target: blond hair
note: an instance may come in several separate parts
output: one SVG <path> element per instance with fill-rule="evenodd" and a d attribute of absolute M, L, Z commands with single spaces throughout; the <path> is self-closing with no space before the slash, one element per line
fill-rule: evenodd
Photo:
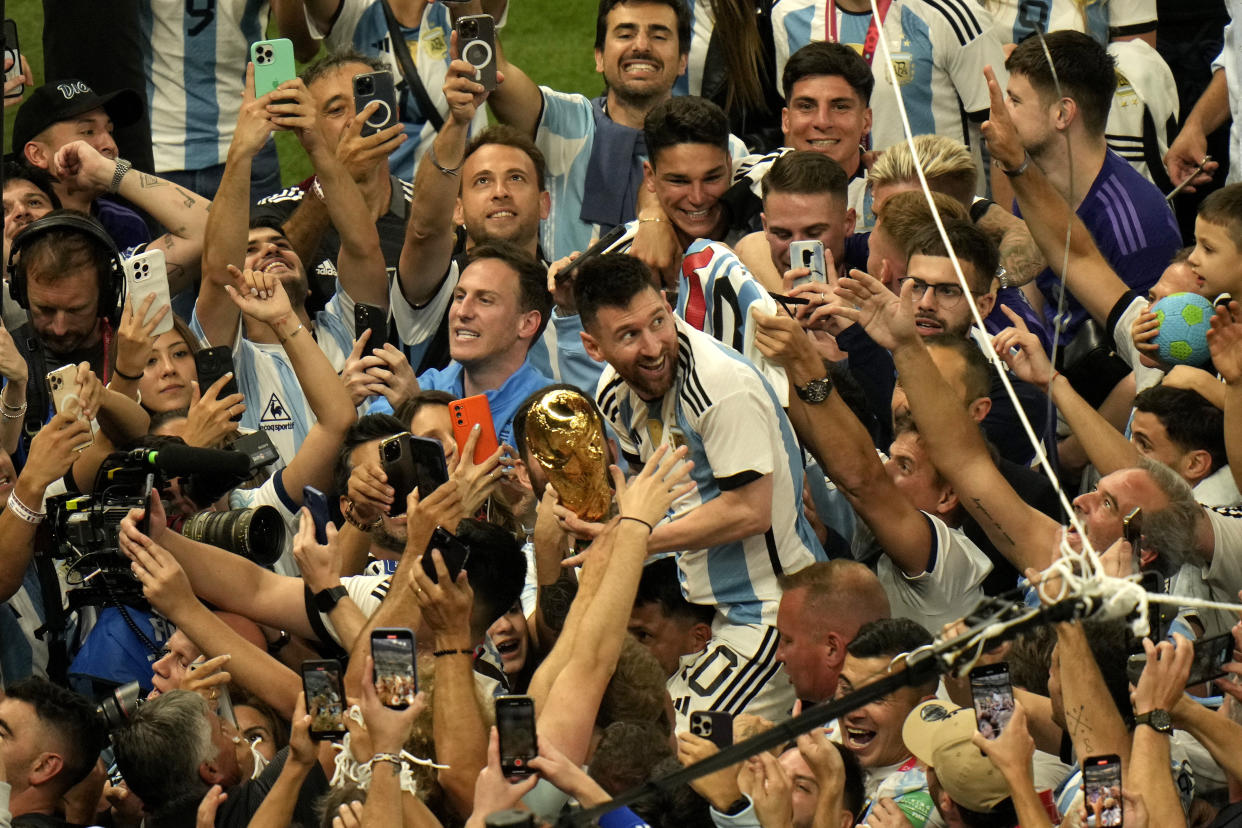
<path fill-rule="evenodd" d="M 947 137 L 933 134 L 914 136 L 913 141 L 930 188 L 935 192 L 942 192 L 952 196 L 968 208 L 975 195 L 976 169 L 969 150 L 959 142 Z M 868 172 L 868 181 L 874 187 L 917 182 L 918 177 L 909 143 L 902 141 L 891 146 L 882 153 Z"/>

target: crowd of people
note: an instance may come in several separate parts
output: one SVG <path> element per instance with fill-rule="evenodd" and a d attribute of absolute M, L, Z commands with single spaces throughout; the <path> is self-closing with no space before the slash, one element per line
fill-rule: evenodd
<path fill-rule="evenodd" d="M 111 15 L 46 5 L 42 77 L 6 43 L 5 109 L 14 125 L 3 169 L 5 279 L 0 304 L 0 828 L 548 825 L 598 807 L 600 826 L 834 828 L 1242 825 L 1242 496 L 1242 185 L 1224 128 L 1240 87 L 1231 22 L 1207 11 L 1190 50 L 1151 0 L 1018 4 L 978 0 L 599 0 L 594 53 L 604 92 L 594 99 L 540 85 L 503 51 L 504 24 L 533 10 L 505 0 L 284 0 L 190 4 L 145 1 Z M 842 703 L 774 750 L 736 750 L 733 764 L 681 783 L 670 776 L 833 701 Z M 257 88 L 252 45 L 270 31 L 286 39 L 305 69 L 268 92 Z M 495 21 L 491 66 L 462 59 L 460 20 Z M 292 133 L 314 175 L 282 190 L 275 132 Z M 73 49 L 86 22 L 139 34 L 135 49 Z M 355 78 L 384 78 L 395 88 L 392 123 L 375 129 L 383 102 L 357 103 Z M 1044 606 L 1047 620 L 1000 636 L 994 613 Z M 924 656 L 966 639 L 947 671 Z M 648 792 L 623 806 L 611 800 L 646 783 Z"/>

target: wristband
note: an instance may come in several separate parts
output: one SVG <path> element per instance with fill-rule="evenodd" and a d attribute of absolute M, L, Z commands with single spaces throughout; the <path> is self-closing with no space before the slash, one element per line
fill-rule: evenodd
<path fill-rule="evenodd" d="M 389 753 L 376 753 L 367 763 L 368 768 L 372 768 L 374 764 L 387 762 L 393 764 L 399 769 L 404 768 L 405 764 L 404 760 L 399 754 Z"/>
<path fill-rule="evenodd" d="M 428 149 L 427 156 L 430 161 L 443 175 L 457 177 L 464 164 L 464 160 L 454 168 L 447 168 L 440 164 L 435 152 L 434 142 Z"/>
<path fill-rule="evenodd" d="M 474 655 L 474 651 L 469 649 L 442 649 L 433 652 L 433 657 L 440 657 L 454 655 L 465 655 L 473 657 Z"/>
<path fill-rule="evenodd" d="M 15 420 L 22 419 L 27 410 L 27 403 L 23 402 L 21 406 L 10 406 L 6 404 L 0 404 L 0 414 L 4 419 Z"/>
<path fill-rule="evenodd" d="M 1027 169 L 1031 161 L 1030 153 L 1026 153 L 1022 162 L 1018 168 L 1012 170 L 1004 167 L 997 163 L 997 165 L 1007 177 L 1014 178 L 1021 176 Z"/>
<path fill-rule="evenodd" d="M 119 189 L 122 180 L 132 167 L 131 163 L 125 159 L 117 158 L 114 175 L 108 188 L 108 192 L 115 194 Z"/>
<path fill-rule="evenodd" d="M 286 343 L 299 333 L 305 329 L 303 324 L 300 321 L 298 325 L 287 337 L 281 337 L 278 335 L 279 342 L 283 345 Z"/>
<path fill-rule="evenodd" d="M 651 534 L 654 530 L 654 526 L 650 523 L 637 517 L 632 516 L 622 515 L 619 520 L 623 521 L 628 520 L 636 522 L 646 527 Z"/>
<path fill-rule="evenodd" d="M 46 517 L 46 512 L 42 511 L 35 511 L 24 504 L 17 496 L 15 490 L 10 493 L 8 500 L 7 508 L 15 514 L 18 518 L 27 523 L 33 525 L 37 525 L 43 522 Z"/>
<path fill-rule="evenodd" d="M 141 373 L 135 376 L 124 373 L 118 367 L 114 366 L 111 372 L 115 375 L 132 382 L 137 382 L 143 380 L 143 374 Z"/>

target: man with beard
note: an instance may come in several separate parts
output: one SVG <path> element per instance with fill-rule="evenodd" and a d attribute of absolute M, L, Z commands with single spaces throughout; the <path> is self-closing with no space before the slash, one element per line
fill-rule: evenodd
<path fill-rule="evenodd" d="M 612 425 L 630 467 L 639 467 L 662 445 L 689 446 L 697 488 L 674 504 L 673 519 L 655 526 L 647 546 L 652 553 L 676 551 L 684 595 L 689 602 L 718 607 L 707 649 L 722 654 L 683 680 L 733 689 L 719 694 L 712 709 L 783 717 L 794 702 L 792 685 L 778 678 L 776 614 L 782 591 L 779 579 L 825 557 L 801 511 L 803 472 L 794 432 L 771 385 L 739 354 L 676 317 L 662 295 L 652 286 L 650 270 L 634 257 L 609 253 L 583 264 L 573 287 L 583 325 L 582 339 L 589 356 L 608 363 L 595 395 L 602 414 Z M 599 533 L 600 524 L 584 524 L 566 511 L 560 511 L 567 528 L 584 537 Z M 694 704 L 677 711 L 681 730 Z"/>

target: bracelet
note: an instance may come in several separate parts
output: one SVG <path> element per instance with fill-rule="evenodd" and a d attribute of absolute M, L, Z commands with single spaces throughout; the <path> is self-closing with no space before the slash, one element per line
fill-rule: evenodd
<path fill-rule="evenodd" d="M 1052 386 L 1058 376 L 1065 376 L 1055 369 L 1049 380 L 1047 384 L 1047 389 L 1048 393 L 1051 393 Z"/>
<path fill-rule="evenodd" d="M 43 522 L 46 517 L 46 512 L 33 510 L 24 504 L 17 496 L 15 489 L 9 495 L 7 508 L 13 512 L 16 516 L 25 522 L 32 525 L 37 525 Z"/>
<path fill-rule="evenodd" d="M 114 175 L 108 188 L 108 192 L 117 194 L 122 180 L 132 167 L 131 163 L 125 159 L 117 158 Z"/>
<path fill-rule="evenodd" d="M 140 382 L 143 378 L 143 374 L 141 373 L 135 376 L 124 373 L 118 367 L 114 366 L 111 372 L 115 375 L 132 382 Z"/>
<path fill-rule="evenodd" d="M 404 768 L 405 762 L 399 754 L 389 753 L 376 753 L 367 763 L 368 769 L 377 763 L 390 763 L 394 765 L 398 768 Z"/>
<path fill-rule="evenodd" d="M 465 655 L 473 657 L 474 655 L 474 651 L 470 649 L 444 649 L 442 650 L 437 650 L 433 652 L 433 657 L 439 657 L 455 655 Z"/>
<path fill-rule="evenodd" d="M 668 223 L 668 220 L 666 218 L 656 217 L 651 218 L 638 218 L 637 221 L 639 224 L 652 222 L 659 223 Z"/>
<path fill-rule="evenodd" d="M 381 524 L 382 519 L 382 515 L 377 515 L 372 521 L 365 523 L 354 517 L 355 502 L 349 499 L 343 516 L 349 524 L 362 531 L 367 532 Z"/>
<path fill-rule="evenodd" d="M 1021 176 L 1027 169 L 1031 161 L 1030 153 L 1025 153 L 1024 158 L 1021 164 L 1018 168 L 1012 170 L 1001 166 L 997 161 L 997 165 L 1007 177 L 1014 178 Z"/>
<path fill-rule="evenodd" d="M 464 165 L 464 159 L 454 168 L 447 168 L 441 165 L 436 155 L 434 142 L 428 149 L 427 156 L 431 163 L 444 175 L 456 177 Z"/>
<path fill-rule="evenodd" d="M 287 337 L 281 337 L 278 335 L 279 342 L 283 345 L 286 343 L 304 329 L 304 326 L 300 321 L 298 325 Z"/>
<path fill-rule="evenodd" d="M 651 534 L 654 530 L 654 526 L 650 523 L 637 517 L 632 516 L 622 515 L 619 520 L 623 521 L 628 520 L 636 522 L 646 527 Z"/>
<path fill-rule="evenodd" d="M 20 406 L 9 406 L 6 404 L 0 404 L 0 416 L 6 419 L 13 420 L 17 420 L 22 419 L 27 410 L 27 405 L 25 402 Z"/>

